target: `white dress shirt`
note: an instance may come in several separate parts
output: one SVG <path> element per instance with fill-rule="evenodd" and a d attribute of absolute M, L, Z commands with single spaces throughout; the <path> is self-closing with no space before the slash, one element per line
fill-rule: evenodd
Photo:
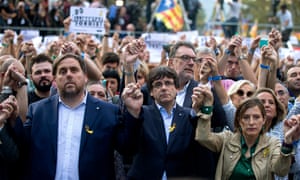
<path fill-rule="evenodd" d="M 169 140 L 170 128 L 172 128 L 174 126 L 175 126 L 172 122 L 174 114 L 176 107 L 176 103 L 175 103 L 171 112 L 169 114 L 166 110 L 166 109 L 158 104 L 156 104 L 158 108 L 163 119 L 165 131 L 166 139 L 167 145 Z M 164 171 L 162 178 L 162 180 L 167 180 L 167 178 L 166 171 Z"/>
<path fill-rule="evenodd" d="M 60 98 L 59 99 L 58 122 L 58 129 L 57 152 L 57 158 L 56 173 L 55 180 L 79 180 L 79 155 L 81 138 L 82 128 L 83 128 L 84 114 L 86 106 L 87 92 L 82 102 L 76 107 L 72 108 L 64 104 Z"/>
<path fill-rule="evenodd" d="M 187 89 L 190 83 L 190 80 L 184 87 L 182 90 L 177 91 L 176 99 L 176 103 L 183 107 L 183 105 L 185 98 Z"/>

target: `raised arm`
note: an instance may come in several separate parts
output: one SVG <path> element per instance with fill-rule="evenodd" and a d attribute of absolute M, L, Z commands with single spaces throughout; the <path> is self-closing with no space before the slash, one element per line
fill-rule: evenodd
<path fill-rule="evenodd" d="M 244 47 L 238 46 L 236 46 L 235 49 L 235 54 L 238 58 L 240 69 L 242 74 L 244 78 L 245 79 L 250 81 L 254 84 L 256 85 L 257 84 L 257 80 L 255 74 L 250 65 L 248 61 L 248 52 L 247 47 L 243 46 Z"/>
<path fill-rule="evenodd" d="M 218 69 L 220 74 L 223 75 L 224 75 L 225 71 L 226 64 L 229 57 L 231 55 L 234 53 L 235 47 L 240 47 L 242 44 L 242 38 L 239 36 L 233 36 L 230 41 L 227 47 L 224 51 L 223 55 L 220 60 L 218 64 Z"/>
<path fill-rule="evenodd" d="M 262 47 L 261 52 L 261 61 L 259 69 L 259 78 L 258 88 L 265 87 L 270 88 L 274 90 L 275 86 L 276 77 L 277 65 L 277 61 L 278 56 L 277 53 L 274 48 L 270 45 Z"/>

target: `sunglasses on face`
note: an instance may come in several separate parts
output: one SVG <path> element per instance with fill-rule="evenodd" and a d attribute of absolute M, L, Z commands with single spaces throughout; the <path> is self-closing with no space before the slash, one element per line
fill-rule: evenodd
<path fill-rule="evenodd" d="M 281 96 L 285 95 L 285 91 L 283 90 L 279 90 L 275 93 L 280 96 Z"/>
<path fill-rule="evenodd" d="M 244 92 L 243 90 L 239 90 L 236 92 L 240 97 L 244 96 L 245 93 L 247 97 L 249 97 L 253 95 L 253 92 L 252 91 Z"/>

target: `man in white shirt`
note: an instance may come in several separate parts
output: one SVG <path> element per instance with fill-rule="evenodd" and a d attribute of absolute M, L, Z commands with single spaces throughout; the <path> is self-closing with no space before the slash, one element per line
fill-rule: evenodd
<path fill-rule="evenodd" d="M 276 17 L 279 19 L 280 23 L 282 36 L 282 40 L 284 44 L 288 41 L 289 41 L 290 35 L 292 31 L 293 27 L 293 21 L 291 12 L 287 9 L 287 6 L 288 5 L 284 4 L 280 6 L 280 10 L 281 11 L 277 12 Z"/>
<path fill-rule="evenodd" d="M 222 26 L 223 28 L 225 38 L 229 39 L 238 32 L 237 26 L 238 28 L 238 23 L 240 15 L 241 9 L 242 4 L 238 1 L 240 0 L 232 0 L 227 2 L 230 8 L 230 9 L 228 12 L 226 21 L 224 25 Z"/>

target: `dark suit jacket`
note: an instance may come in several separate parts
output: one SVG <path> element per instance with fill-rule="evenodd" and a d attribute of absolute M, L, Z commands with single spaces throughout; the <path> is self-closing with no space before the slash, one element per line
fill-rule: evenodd
<path fill-rule="evenodd" d="M 12 129 L 8 126 L 10 125 L 5 125 L 1 131 L 0 132 L 0 179 L 3 180 L 9 179 L 13 179 L 14 177 L 13 175 L 17 173 L 13 170 L 15 170 L 16 164 L 15 164 L 19 157 L 19 153 L 17 145 L 14 138 L 13 137 Z"/>
<path fill-rule="evenodd" d="M 194 152 L 194 148 L 195 142 L 194 138 L 195 134 L 195 128 L 191 122 L 192 120 L 196 120 L 191 117 L 191 110 L 188 108 L 183 108 L 177 105 L 173 117 L 172 124 L 176 124 L 176 128 L 169 135 L 169 141 L 167 145 L 163 119 L 156 105 L 154 104 L 143 107 L 143 115 L 144 122 L 140 137 L 140 141 L 138 150 L 128 174 L 130 179 L 147 179 L 151 180 L 156 179 L 161 179 L 165 169 L 168 178 L 177 177 L 190 177 L 194 174 L 193 170 Z M 214 177 L 213 171 L 214 163 L 212 153 L 205 148 L 201 146 L 202 147 L 198 153 L 201 153 L 202 161 L 202 167 L 196 171 L 201 175 L 197 177 Z"/>
<path fill-rule="evenodd" d="M 142 120 L 133 118 L 127 111 L 121 115 L 118 107 L 114 105 L 98 100 L 89 95 L 88 94 L 81 137 L 78 169 L 79 167 L 79 178 L 84 180 L 99 179 L 114 179 L 114 149 L 116 149 L 120 152 L 125 154 L 130 152 L 136 148 L 137 136 L 140 131 Z M 24 125 L 24 128 L 26 139 L 30 140 L 31 169 L 29 179 L 54 179 L 56 170 L 58 130 L 58 95 L 56 95 L 37 102 L 30 105 L 27 116 L 27 121 Z M 87 133 L 85 129 L 86 124 L 93 133 Z M 120 119 L 120 117 L 124 117 L 124 119 Z"/>
<path fill-rule="evenodd" d="M 226 115 L 219 98 L 216 93 L 214 89 L 212 87 L 212 91 L 214 98 L 214 102 L 213 106 L 214 106 L 213 110 L 213 114 L 212 119 L 211 126 L 215 132 L 219 132 L 223 129 L 226 124 Z M 189 86 L 187 87 L 186 94 L 183 105 L 183 107 L 187 107 L 191 108 L 192 106 L 192 99 L 191 97 L 193 93 L 193 88 L 197 86 L 198 86 L 199 83 L 197 81 L 193 80 L 191 80 Z M 147 87 L 147 86 L 144 85 L 141 90 L 144 96 L 144 105 L 149 105 L 153 103 L 153 99 L 150 95 L 150 93 Z"/>

